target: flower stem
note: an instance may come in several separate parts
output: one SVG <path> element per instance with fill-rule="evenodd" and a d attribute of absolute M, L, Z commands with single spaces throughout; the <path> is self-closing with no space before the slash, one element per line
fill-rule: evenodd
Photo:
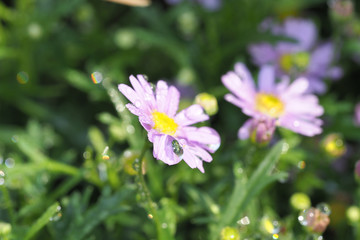
<path fill-rule="evenodd" d="M 11 200 L 10 197 L 8 190 L 5 186 L 2 186 L 1 189 L 4 201 L 8 210 L 11 223 L 11 225 L 14 225 L 15 223 L 15 217 L 13 205 Z"/>
<path fill-rule="evenodd" d="M 148 215 L 149 218 L 154 220 L 156 227 L 158 238 L 159 239 L 163 239 L 162 235 L 162 229 L 160 220 L 157 211 L 157 205 L 152 199 L 148 187 L 147 187 L 143 172 L 143 166 L 144 162 L 143 161 L 145 154 L 148 149 L 149 145 L 149 141 L 146 141 L 144 145 L 140 155 L 137 162 L 135 162 L 135 168 L 137 172 L 137 178 L 139 186 L 139 190 L 141 197 L 144 201 L 146 210 L 149 212 Z"/>

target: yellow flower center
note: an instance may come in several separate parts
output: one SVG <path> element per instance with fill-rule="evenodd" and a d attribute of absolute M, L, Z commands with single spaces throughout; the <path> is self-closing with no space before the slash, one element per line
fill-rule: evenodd
<path fill-rule="evenodd" d="M 173 119 L 169 117 L 164 113 L 163 113 L 155 111 L 152 114 L 153 119 L 154 123 L 154 127 L 153 128 L 159 132 L 164 134 L 173 135 L 176 133 L 178 126 L 178 125 Z"/>
<path fill-rule="evenodd" d="M 305 71 L 308 66 L 310 61 L 310 57 L 309 53 L 305 52 L 296 52 L 298 53 L 288 54 L 283 54 L 280 59 L 279 61 L 280 67 L 281 67 L 283 71 L 288 72 L 292 71 L 290 70 L 301 71 Z"/>
<path fill-rule="evenodd" d="M 256 96 L 256 110 L 266 115 L 271 117 L 276 118 L 282 115 L 285 107 L 283 102 L 278 98 L 272 94 L 258 93 Z"/>

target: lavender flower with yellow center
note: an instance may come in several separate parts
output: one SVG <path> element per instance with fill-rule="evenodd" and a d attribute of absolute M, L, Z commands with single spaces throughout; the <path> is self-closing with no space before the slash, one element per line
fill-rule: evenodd
<path fill-rule="evenodd" d="M 323 114 L 323 108 L 318 104 L 318 100 L 316 96 L 311 94 L 307 94 L 308 82 L 305 78 L 298 78 L 291 85 L 286 77 L 279 83 L 275 83 L 275 71 L 274 67 L 267 65 L 260 69 L 257 89 L 251 75 L 245 65 L 238 62 L 235 66 L 235 71 L 230 71 L 222 77 L 223 84 L 230 90 L 231 94 L 226 94 L 225 99 L 231 103 L 241 108 L 244 113 L 252 118 L 245 122 L 245 124 L 239 129 L 238 136 L 241 140 L 249 138 L 254 128 L 254 123 L 259 122 L 264 122 L 264 119 L 275 121 L 276 125 L 286 128 L 306 136 L 313 136 L 322 132 L 321 126 L 322 122 L 318 117 Z"/>
<path fill-rule="evenodd" d="M 119 84 L 119 91 L 132 102 L 126 105 L 130 112 L 138 116 L 141 124 L 147 131 L 149 141 L 153 143 L 153 156 L 158 159 L 169 165 L 173 165 L 179 163 L 182 159 L 192 168 L 197 168 L 204 173 L 203 161 L 212 162 L 212 157 L 209 153 L 213 153 L 220 145 L 220 138 L 218 134 L 214 129 L 207 127 L 198 127 L 189 126 L 195 123 L 204 121 L 210 118 L 206 115 L 200 105 L 193 105 L 177 113 L 180 97 L 179 91 L 173 86 L 168 87 L 167 83 L 163 81 L 159 81 L 156 86 L 155 93 L 149 84 L 141 74 L 136 77 L 130 75 L 130 81 L 133 87 L 132 88 L 124 84 Z"/>
<path fill-rule="evenodd" d="M 287 18 L 282 24 L 278 24 L 270 20 L 265 21 L 261 26 L 262 31 L 268 30 L 273 34 L 277 36 L 282 36 L 293 39 L 295 41 L 280 41 L 273 45 L 266 42 L 258 43 L 250 45 L 249 50 L 255 64 L 261 66 L 268 64 L 275 65 L 276 77 L 289 76 L 296 78 L 303 77 L 308 78 L 309 84 L 308 92 L 324 93 L 326 89 L 326 85 L 323 81 L 324 78 L 337 79 L 342 76 L 342 69 L 337 66 L 333 66 L 332 62 L 336 59 L 335 49 L 333 44 L 329 42 L 317 45 L 316 43 L 317 35 L 315 24 L 309 20 L 291 18 Z"/>

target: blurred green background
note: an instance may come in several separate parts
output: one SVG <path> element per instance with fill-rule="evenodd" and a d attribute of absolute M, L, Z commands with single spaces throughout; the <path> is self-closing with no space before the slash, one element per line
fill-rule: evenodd
<path fill-rule="evenodd" d="M 333 209 L 330 226 L 324 235 L 325 239 L 356 239 L 360 231 L 359 222 L 349 223 L 345 215 L 348 206 L 360 203 L 359 187 L 353 175 L 355 161 L 359 159 L 360 129 L 353 124 L 354 104 L 360 100 L 359 64 L 356 59 L 360 56 L 360 36 L 348 36 L 342 32 L 344 21 L 335 17 L 326 0 L 224 0 L 219 10 L 211 11 L 194 2 L 186 1 L 171 6 L 164 1 L 153 1 L 149 7 L 142 8 L 95 0 L 5 0 L 0 3 L 0 238 L 8 239 L 156 239 L 156 232 L 153 222 L 148 218 L 138 191 L 132 163 L 140 151 L 146 136 L 137 119 L 124 109 L 125 100 L 117 90 L 117 83 L 128 83 L 128 75 L 145 74 L 153 84 L 160 78 L 179 87 L 183 97 L 182 107 L 189 106 L 198 92 L 207 92 L 217 96 L 220 111 L 207 123 L 216 129 L 222 137 L 222 146 L 214 156 L 215 161 L 205 166 L 206 174 L 191 169 L 184 163 L 169 167 L 153 159 L 150 150 L 146 156 L 147 180 L 152 197 L 159 204 L 166 226 L 177 239 L 219 239 L 210 235 L 209 227 L 226 204 L 235 180 L 234 166 L 245 163 L 250 143 L 238 141 L 235 133 L 247 118 L 238 109 L 223 100 L 223 96 L 227 91 L 220 81 L 222 75 L 233 68 L 235 62 L 244 61 L 256 76 L 258 70 L 250 61 L 247 48 L 250 43 L 261 41 L 275 42 L 279 38 L 257 31 L 260 23 L 268 17 L 282 19 L 287 16 L 310 18 L 316 23 L 321 39 L 331 39 L 338 45 L 339 63 L 344 70 L 344 77 L 336 82 L 328 82 L 329 91 L 319 99 L 325 110 L 323 135 L 309 139 L 281 129 L 277 137 L 287 140 L 290 150 L 281 155 L 277 170 L 289 172 L 289 179 L 272 184 L 261 192 L 262 199 L 255 199 L 244 214 L 254 216 L 251 224 L 240 231 L 250 239 L 272 239 L 257 232 L 257 223 L 264 214 L 278 220 L 285 230 L 283 239 L 300 239 L 303 233 L 299 224 L 295 224 L 297 212 L 291 209 L 289 198 L 295 192 L 303 192 L 309 195 L 314 206 L 320 202 L 328 202 Z M 328 156 L 321 148 L 321 141 L 328 133 L 340 133 L 347 148 L 346 154 L 340 157 Z M 102 74 L 102 83 L 94 84 L 90 77 L 95 71 Z M 356 23 L 360 5 L 355 1 L 354 18 Z M 267 149 L 257 149 L 258 158 L 265 156 Z M 306 162 L 306 168 L 298 167 L 301 161 Z"/>

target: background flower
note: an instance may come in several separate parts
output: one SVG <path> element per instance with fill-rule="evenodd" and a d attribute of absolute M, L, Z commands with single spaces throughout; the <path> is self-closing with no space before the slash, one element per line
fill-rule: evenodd
<path fill-rule="evenodd" d="M 342 76 L 342 69 L 337 66 L 332 66 L 332 62 L 336 59 L 336 54 L 334 45 L 330 42 L 328 42 L 317 45 L 317 30 L 315 25 L 311 20 L 288 18 L 280 25 L 270 20 L 265 21 L 261 26 L 262 31 L 267 30 L 275 35 L 290 38 L 288 41 L 279 41 L 273 45 L 269 43 L 265 42 L 249 45 L 249 51 L 255 64 L 259 66 L 266 64 L 271 64 L 275 66 L 276 72 L 276 76 L 280 77 L 286 75 L 293 77 L 291 78 L 306 77 L 309 81 L 309 92 L 324 93 L 326 89 L 324 78 L 337 79 Z"/>
<path fill-rule="evenodd" d="M 226 94 L 225 99 L 235 105 L 242 109 L 243 113 L 256 119 L 260 118 L 264 118 L 276 119 L 277 125 L 284 127 L 306 136 L 313 136 L 322 132 L 321 125 L 322 121 L 316 117 L 323 115 L 323 108 L 318 104 L 318 100 L 315 95 L 307 94 L 308 82 L 305 78 L 299 78 L 290 84 L 287 78 L 278 83 L 275 82 L 275 72 L 274 67 L 268 65 L 261 67 L 258 78 L 258 86 L 256 89 L 254 81 L 245 65 L 239 62 L 235 66 L 235 71 L 230 71 L 222 77 L 223 84 L 230 90 L 231 94 Z M 240 128 L 238 135 L 240 139 L 247 139 L 251 130 L 251 124 L 254 120 L 250 119 Z"/>

